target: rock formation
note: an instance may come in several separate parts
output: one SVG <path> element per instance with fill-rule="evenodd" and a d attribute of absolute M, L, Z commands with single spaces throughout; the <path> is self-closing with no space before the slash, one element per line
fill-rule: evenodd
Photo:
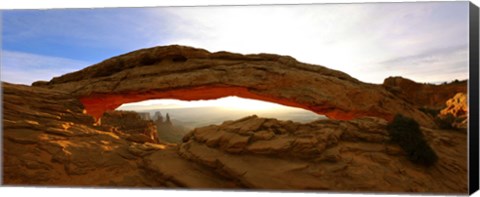
<path fill-rule="evenodd" d="M 244 187 L 266 189 L 309 189 L 337 191 L 364 191 L 366 187 L 370 191 L 390 191 L 433 192 L 466 191 L 466 183 L 467 164 L 465 158 L 465 135 L 434 131 L 429 129 L 422 130 L 432 146 L 440 157 L 440 161 L 431 168 L 427 169 L 410 163 L 405 154 L 397 145 L 389 142 L 389 137 L 385 129 L 386 121 L 376 118 L 365 118 L 348 121 L 322 120 L 306 124 L 301 124 L 288 121 L 281 121 L 250 116 L 236 121 L 228 121 L 218 126 L 213 125 L 197 129 L 186 135 L 180 149 L 180 154 L 184 157 L 213 169 L 218 172 L 234 179 Z"/>
<path fill-rule="evenodd" d="M 184 130 L 180 127 L 175 126 L 170 119 L 170 116 L 167 112 L 165 122 L 163 117 L 160 112 L 156 112 L 154 117 L 156 117 L 156 119 L 154 119 L 154 123 L 155 123 L 158 135 L 159 140 L 163 142 L 172 143 L 179 143 L 183 137 L 184 134 L 188 132 Z"/>
<path fill-rule="evenodd" d="M 183 188 L 311 190 L 385 192 L 416 192 L 466 194 L 468 188 L 467 157 L 467 134 L 459 132 L 442 132 L 434 128 L 432 118 L 417 109 L 417 105 L 388 90 L 384 86 L 363 83 L 343 73 L 318 66 L 301 63 L 290 57 L 266 54 L 245 55 L 223 52 L 211 53 L 205 50 L 179 46 L 168 46 L 141 50 L 116 57 L 76 72 L 70 73 L 47 82 L 36 82 L 31 86 L 2 83 L 3 95 L 3 185 L 53 186 L 91 186 L 159 188 Z M 100 116 L 124 103 L 156 98 L 174 98 L 188 100 L 217 98 L 230 95 L 263 100 L 306 109 L 326 115 L 333 119 L 321 120 L 303 124 L 251 116 L 237 120 L 195 129 L 187 134 L 180 144 L 156 143 L 126 134 L 133 132 L 132 126 L 151 128 L 132 117 L 133 123 L 121 123 L 122 114 L 112 115 L 110 111 L 99 123 Z M 413 118 L 423 125 L 421 129 L 427 141 L 438 156 L 438 161 L 431 167 L 419 166 L 412 163 L 398 145 L 391 143 L 386 128 L 387 123 L 397 112 Z"/>
<path fill-rule="evenodd" d="M 152 120 L 154 120 L 154 122 L 163 122 L 163 114 L 162 116 L 161 112 L 157 111 L 157 113 L 156 111 Z"/>
<path fill-rule="evenodd" d="M 293 57 L 268 54 L 244 55 L 226 52 L 211 53 L 202 49 L 173 45 L 139 50 L 109 59 L 76 72 L 69 73 L 55 78 L 48 82 L 36 82 L 31 85 L 64 91 L 79 99 L 85 107 L 86 111 L 98 119 L 105 111 L 114 109 L 124 103 L 133 102 L 150 99 L 173 98 L 183 100 L 214 99 L 229 96 L 235 96 L 273 102 L 285 105 L 307 109 L 334 119 L 347 120 L 365 116 L 373 116 L 391 120 L 395 114 L 399 113 L 414 118 L 423 126 L 434 127 L 432 119 L 414 107 L 378 85 L 363 83 L 342 72 L 329 69 L 322 66 L 306 64 L 296 61 Z"/>
<path fill-rule="evenodd" d="M 468 98 L 467 94 L 463 93 L 458 93 L 452 98 L 446 101 L 446 107 L 440 111 L 439 118 L 447 123 L 450 127 L 454 128 L 463 129 L 467 129 L 468 127 L 468 106 L 467 104 Z"/>
<path fill-rule="evenodd" d="M 467 95 L 468 82 L 467 80 L 461 81 L 456 80 L 449 83 L 444 83 L 439 85 L 418 83 L 411 80 L 400 77 L 390 77 L 384 80 L 383 86 L 398 97 L 401 98 L 417 107 L 419 109 L 426 112 L 434 118 L 437 125 L 438 126 L 443 129 L 467 129 L 467 112 L 468 108 L 467 101 Z"/>
<path fill-rule="evenodd" d="M 70 96 L 67 92 L 42 88 L 2 83 L 3 95 L 3 159 L 3 175 L 2 180 L 4 185 L 57 186 L 85 186 L 96 187 L 100 186 L 131 187 L 178 187 L 201 188 L 231 188 L 237 186 L 223 177 L 213 173 L 209 169 L 179 157 L 175 146 L 166 144 L 141 143 L 124 138 L 118 132 L 108 131 L 102 126 L 94 126 L 94 118 L 84 112 L 84 108 L 79 100 Z"/>
<path fill-rule="evenodd" d="M 383 85 L 385 87 L 390 91 L 397 96 L 402 98 L 408 101 L 418 107 L 427 108 L 437 110 L 442 110 L 445 106 L 445 102 L 449 99 L 453 97 L 457 93 L 467 93 L 467 81 L 458 81 L 439 85 L 418 83 L 411 80 L 401 77 L 390 77 L 385 79 Z"/>
<path fill-rule="evenodd" d="M 301 189 L 338 191 L 460 193 L 467 193 L 467 134 L 452 132 L 442 132 L 422 127 L 426 139 L 439 156 L 439 161 L 430 168 L 414 165 L 407 158 L 399 146 L 391 143 L 385 128 L 387 122 L 380 118 L 367 117 L 348 121 L 338 120 L 322 120 L 305 124 L 261 118 L 254 116 L 196 129 L 184 137 L 184 142 L 178 145 L 137 142 L 124 138 L 116 132 L 105 130 L 104 126 L 96 126 L 92 117 L 85 113 L 81 102 L 65 91 L 3 83 L 3 184 L 8 185 L 141 187 L 156 188 L 162 187 L 177 188 L 213 188 L 222 189 L 235 188 L 295 190 Z"/>
<path fill-rule="evenodd" d="M 173 125 L 172 124 L 169 114 L 167 112 L 166 116 L 166 120 L 165 123 L 169 125 Z"/>
<path fill-rule="evenodd" d="M 131 111 L 106 111 L 102 117 L 101 126 L 106 130 L 114 132 L 121 136 L 125 136 L 125 138 L 138 142 L 143 142 L 158 143 L 159 141 L 157 132 L 157 128 L 153 121 L 143 119 L 141 114 Z M 144 112 L 143 116 L 146 117 L 144 114 L 149 114 Z"/>
<path fill-rule="evenodd" d="M 146 120 L 152 120 L 151 115 L 150 117 L 150 113 L 146 112 L 136 112 L 140 117 L 141 119 Z"/>
<path fill-rule="evenodd" d="M 456 95 L 446 101 L 446 108 L 442 109 L 440 113 L 442 115 L 452 114 L 455 117 L 459 117 L 466 116 L 468 111 L 468 109 L 467 102 L 468 98 L 467 94 L 463 93 L 457 93 Z"/>

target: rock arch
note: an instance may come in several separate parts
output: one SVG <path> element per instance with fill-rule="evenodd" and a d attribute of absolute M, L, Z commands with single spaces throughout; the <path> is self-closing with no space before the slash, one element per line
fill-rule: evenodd
<path fill-rule="evenodd" d="M 415 119 L 424 126 L 434 127 L 433 121 L 426 115 L 407 102 L 392 94 L 380 85 L 364 83 L 342 72 L 329 69 L 325 67 L 298 62 L 293 57 L 267 54 L 244 55 L 226 52 L 211 53 L 206 50 L 183 46 L 173 45 L 139 50 L 108 59 L 100 63 L 88 67 L 84 69 L 57 77 L 48 82 L 36 82 L 31 85 L 64 90 L 81 100 L 88 114 L 98 118 L 102 115 L 104 111 L 114 109 L 124 103 L 140 101 L 150 99 L 171 98 L 183 100 L 213 99 L 228 96 L 235 96 L 273 102 L 285 105 L 307 109 L 334 119 L 347 120 L 364 116 L 373 116 L 391 120 L 395 114 L 400 113 Z"/>

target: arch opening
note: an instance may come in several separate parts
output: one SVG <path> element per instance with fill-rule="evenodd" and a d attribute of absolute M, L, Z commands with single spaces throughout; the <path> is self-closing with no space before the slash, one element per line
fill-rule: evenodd
<path fill-rule="evenodd" d="M 334 109 L 330 107 L 316 106 L 310 106 L 307 104 L 290 99 L 284 98 L 266 96 L 264 95 L 253 93 L 248 89 L 244 87 L 208 86 L 203 86 L 201 87 L 177 89 L 164 91 L 158 91 L 152 90 L 144 92 L 134 92 L 111 94 L 93 94 L 79 99 L 83 104 L 87 113 L 93 116 L 98 121 L 105 111 L 113 110 L 125 103 L 130 103 L 154 99 L 176 99 L 186 101 L 219 99 L 220 98 L 231 96 L 269 102 L 302 109 L 308 110 L 321 115 L 324 115 L 330 118 L 344 120 L 353 119 L 359 115 L 354 112 L 339 111 L 339 109 Z"/>
<path fill-rule="evenodd" d="M 214 124 L 219 125 L 226 121 L 237 120 L 249 116 L 256 115 L 263 118 L 272 118 L 285 121 L 289 120 L 304 123 L 326 118 L 325 116 L 317 114 L 311 111 L 295 107 L 291 107 L 279 104 L 251 99 L 247 99 L 234 96 L 229 96 L 216 99 L 204 100 L 184 101 L 176 99 L 154 99 L 130 103 L 125 103 L 115 109 L 117 111 L 135 112 L 144 120 L 153 122 L 156 127 L 158 140 L 171 143 L 180 143 L 184 135 L 196 128 Z"/>

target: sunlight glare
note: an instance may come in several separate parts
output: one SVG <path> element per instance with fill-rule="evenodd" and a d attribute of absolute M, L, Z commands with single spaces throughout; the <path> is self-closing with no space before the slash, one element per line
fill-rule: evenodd
<path fill-rule="evenodd" d="M 256 100 L 240 98 L 238 97 L 224 97 L 226 98 L 218 99 L 216 102 L 218 106 L 224 108 L 228 109 L 243 110 L 251 111 L 256 110 L 254 111 L 267 110 L 274 110 L 279 109 L 286 106 L 281 105 L 273 103 Z"/>
<path fill-rule="evenodd" d="M 207 107 L 220 107 L 226 109 L 238 110 L 255 111 L 269 111 L 288 108 L 292 108 L 274 103 L 267 102 L 256 100 L 241 98 L 235 96 L 231 96 L 222 98 L 213 100 L 184 101 L 173 99 L 164 99 L 148 100 L 139 102 L 122 104 L 118 109 L 121 110 L 145 110 L 161 108 L 168 109 L 184 108 Z"/>

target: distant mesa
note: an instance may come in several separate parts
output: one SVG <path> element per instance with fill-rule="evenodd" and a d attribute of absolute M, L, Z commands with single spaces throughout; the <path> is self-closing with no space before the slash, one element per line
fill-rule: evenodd
<path fill-rule="evenodd" d="M 160 142 L 173 143 L 180 143 L 183 137 L 189 130 L 185 128 L 180 125 L 175 125 L 173 124 L 169 114 L 167 113 L 165 117 L 164 117 L 160 111 L 156 111 L 153 116 L 153 118 L 150 118 L 150 113 L 148 112 L 137 112 L 139 115 L 140 113 L 144 120 L 151 121 L 155 124 L 155 127 L 157 131 L 157 135 Z"/>
<path fill-rule="evenodd" d="M 140 112 L 116 110 L 114 111 L 108 111 L 103 114 L 100 129 L 112 132 L 127 140 L 140 143 L 150 142 L 151 143 L 180 143 L 183 137 L 189 130 L 179 125 L 178 126 L 173 124 L 168 113 L 167 113 L 165 119 L 160 111 L 155 112 L 153 118 L 151 117 L 149 112 Z"/>
<path fill-rule="evenodd" d="M 150 117 L 150 113 L 142 112 L 135 112 L 139 114 L 137 115 L 139 115 L 141 119 L 146 120 L 152 120 L 151 115 Z"/>
<path fill-rule="evenodd" d="M 212 53 L 202 49 L 176 45 L 172 45 L 139 50 L 108 59 L 104 61 L 81 70 L 56 77 L 48 82 L 39 82 L 31 85 L 65 91 L 80 99 L 85 107 L 87 113 L 93 116 L 98 120 L 105 111 L 114 109 L 124 103 L 135 102 L 150 99 L 170 98 L 184 100 L 215 99 L 228 96 L 235 96 L 272 102 L 289 106 L 301 108 L 325 115 L 331 119 L 348 120 L 365 116 L 372 116 L 390 120 L 398 113 L 411 117 L 424 126 L 431 127 L 435 126 L 432 118 L 416 108 L 414 104 L 407 102 L 380 85 L 364 83 L 340 71 L 332 70 L 322 66 L 303 63 L 296 61 L 293 57 L 268 54 L 243 55 L 227 52 L 220 52 Z"/>
<path fill-rule="evenodd" d="M 161 112 L 157 111 L 157 113 L 156 111 L 153 119 L 155 122 L 163 122 L 163 116 L 162 116 Z M 150 114 L 149 112 L 148 114 Z"/>

